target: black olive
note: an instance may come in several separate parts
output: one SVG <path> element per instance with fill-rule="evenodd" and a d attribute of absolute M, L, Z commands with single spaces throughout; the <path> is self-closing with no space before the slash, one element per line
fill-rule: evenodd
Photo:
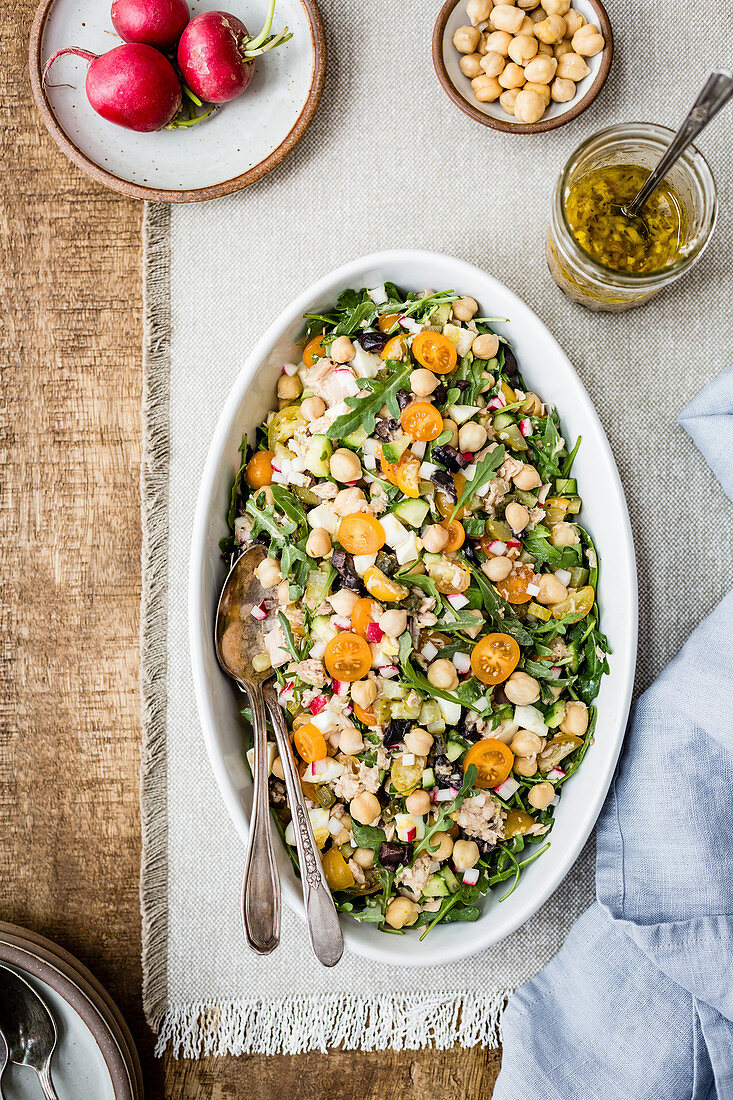
<path fill-rule="evenodd" d="M 471 837 L 476 843 L 479 849 L 480 854 L 484 857 L 488 857 L 496 846 L 485 840 L 479 837 Z"/>
<path fill-rule="evenodd" d="M 504 346 L 504 362 L 503 369 L 510 381 L 515 382 L 519 380 L 519 370 L 516 358 L 513 352 L 506 343 Z"/>
<path fill-rule="evenodd" d="M 382 866 L 389 870 L 395 870 L 401 865 L 408 866 L 410 858 L 410 845 L 391 842 L 383 842 L 380 847 L 378 855 L 378 859 Z"/>
<path fill-rule="evenodd" d="M 400 409 L 406 408 L 411 402 L 411 398 L 409 394 L 405 391 L 401 389 L 397 391 L 397 398 Z"/>
<path fill-rule="evenodd" d="M 333 552 L 331 559 L 331 564 L 341 578 L 343 586 L 357 592 L 361 592 L 362 588 L 362 583 L 355 570 L 353 556 L 342 549 L 338 549 Z"/>
<path fill-rule="evenodd" d="M 452 446 L 448 444 L 434 447 L 432 451 L 432 458 L 443 465 L 451 472 L 457 472 L 461 467 L 459 461 L 459 452 Z"/>
<path fill-rule="evenodd" d="M 436 404 L 441 404 L 446 400 L 447 394 L 447 389 L 444 383 L 440 382 L 432 394 L 433 399 Z"/>
<path fill-rule="evenodd" d="M 271 537 L 268 533 L 263 531 L 259 533 L 255 537 L 254 541 L 266 546 L 269 546 L 270 541 Z"/>
<path fill-rule="evenodd" d="M 509 705 L 510 702 L 505 693 L 501 685 L 497 685 L 493 690 L 492 698 L 492 702 L 498 706 L 502 706 Z"/>
<path fill-rule="evenodd" d="M 363 332 L 357 336 L 357 340 L 365 351 L 370 352 L 381 352 L 390 338 L 387 334 L 377 331 L 370 331 Z"/>
<path fill-rule="evenodd" d="M 467 380 L 457 380 L 452 384 L 462 392 L 463 392 L 469 388 L 470 384 Z"/>
<path fill-rule="evenodd" d="M 440 756 L 435 759 L 433 767 L 438 787 L 450 787 L 461 788 L 463 781 L 463 772 L 459 763 L 450 761 L 447 756 Z"/>
<path fill-rule="evenodd" d="M 392 430 L 390 427 L 391 421 L 383 418 L 377 418 L 375 425 L 375 432 L 381 439 L 388 440 L 392 438 Z"/>
<path fill-rule="evenodd" d="M 453 504 L 457 503 L 458 498 L 455 483 L 451 476 L 443 471 L 438 470 L 432 474 L 431 480 Z"/>
<path fill-rule="evenodd" d="M 477 562 L 476 552 L 473 546 L 469 543 L 465 543 L 462 549 L 464 555 L 468 560 L 473 562 Z"/>
<path fill-rule="evenodd" d="M 386 748 L 393 748 L 402 741 L 414 723 L 407 719 L 392 719 L 389 723 L 384 733 L 383 743 Z"/>

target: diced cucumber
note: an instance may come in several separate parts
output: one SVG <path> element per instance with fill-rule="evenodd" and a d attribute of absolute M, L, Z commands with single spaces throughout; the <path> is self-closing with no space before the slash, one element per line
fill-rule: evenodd
<path fill-rule="evenodd" d="M 416 705 L 409 705 L 406 700 L 398 700 L 393 703 L 391 709 L 391 714 L 392 718 L 417 720 L 419 718 L 422 702 L 418 697 L 418 701 Z"/>
<path fill-rule="evenodd" d="M 580 655 L 577 642 L 567 643 L 571 659 L 569 664 L 567 667 L 573 672 L 577 672 L 580 661 Z"/>
<path fill-rule="evenodd" d="M 444 865 L 441 871 L 441 873 L 451 894 L 456 893 L 460 885 L 454 873 L 448 865 Z"/>
<path fill-rule="evenodd" d="M 384 443 L 382 449 L 383 456 L 388 462 L 393 463 L 398 462 L 402 455 L 408 448 L 411 442 L 411 437 L 405 434 L 395 440 Z"/>
<path fill-rule="evenodd" d="M 447 322 L 451 312 L 451 302 L 446 302 L 435 306 L 429 315 L 428 320 L 431 325 L 439 326 L 441 329 Z"/>
<path fill-rule="evenodd" d="M 307 469 L 315 476 L 325 477 L 329 475 L 329 460 L 333 451 L 331 440 L 324 435 L 314 435 L 309 445 L 304 458 Z"/>
<path fill-rule="evenodd" d="M 424 702 L 421 706 L 419 717 L 420 725 L 433 735 L 444 732 L 445 728 L 445 720 L 438 704 L 436 700 L 431 699 Z"/>
<path fill-rule="evenodd" d="M 428 512 L 429 508 L 428 502 L 421 499 L 407 499 L 397 504 L 393 510 L 394 514 L 400 519 L 418 529 L 422 524 Z"/>
<path fill-rule="evenodd" d="M 436 873 L 431 875 L 423 890 L 423 895 L 427 897 L 446 897 L 449 893 L 449 889 L 447 883 L 440 874 Z"/>
<path fill-rule="evenodd" d="M 504 521 L 490 518 L 486 520 L 486 530 L 492 539 L 505 542 L 514 537 L 513 533 L 508 523 Z"/>
<path fill-rule="evenodd" d="M 570 569 L 570 586 L 574 588 L 581 588 L 588 584 L 589 577 L 589 570 L 580 566 L 575 566 Z"/>
<path fill-rule="evenodd" d="M 561 496 L 573 495 L 577 494 L 577 480 L 574 478 L 557 478 L 555 484 L 555 489 L 556 495 Z"/>
<path fill-rule="evenodd" d="M 467 515 L 462 521 L 466 535 L 473 538 L 479 538 L 484 534 L 485 523 L 484 519 Z"/>
<path fill-rule="evenodd" d="M 550 609 L 539 604 L 532 600 L 527 606 L 527 613 L 544 622 L 550 621 L 551 616 Z"/>
<path fill-rule="evenodd" d="M 404 699 L 407 694 L 407 690 L 396 680 L 385 679 L 381 685 L 382 695 L 388 699 L 393 700 Z"/>
<path fill-rule="evenodd" d="M 545 716 L 545 723 L 550 728 L 555 728 L 560 725 L 565 713 L 566 705 L 565 701 L 556 701 L 553 705 L 547 712 Z"/>
<path fill-rule="evenodd" d="M 442 561 L 442 555 L 433 553 L 425 552 L 423 555 L 423 559 L 426 564 L 432 562 L 436 563 Z"/>
<path fill-rule="evenodd" d="M 568 499 L 567 515 L 576 515 L 581 511 L 582 505 L 582 498 L 578 496 L 573 496 Z"/>
<path fill-rule="evenodd" d="M 423 789 L 431 789 L 435 784 L 435 774 L 433 768 L 425 768 L 422 773 L 421 782 Z"/>
<path fill-rule="evenodd" d="M 352 448 L 358 448 L 362 447 L 367 438 L 367 432 L 363 427 L 359 427 L 354 431 L 343 438 L 343 444 Z"/>
<path fill-rule="evenodd" d="M 453 741 L 448 741 L 446 749 L 446 755 L 449 761 L 453 762 L 459 758 L 463 754 L 464 750 L 463 746 L 458 743 Z"/>
<path fill-rule="evenodd" d="M 339 633 L 337 628 L 332 624 L 327 616 L 315 616 L 312 622 L 312 633 L 319 642 L 327 643 Z"/>
<path fill-rule="evenodd" d="M 536 493 L 533 493 L 519 489 L 515 489 L 513 496 L 522 504 L 529 508 L 532 508 L 536 506 L 538 498 Z"/>
<path fill-rule="evenodd" d="M 495 430 L 503 429 L 516 422 L 512 413 L 498 411 L 493 418 L 493 426 Z"/>

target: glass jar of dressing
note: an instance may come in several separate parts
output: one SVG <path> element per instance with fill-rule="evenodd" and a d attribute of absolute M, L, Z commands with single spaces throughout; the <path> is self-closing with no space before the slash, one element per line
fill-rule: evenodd
<path fill-rule="evenodd" d="M 619 311 L 638 306 L 688 270 L 700 257 L 712 235 L 717 213 L 715 183 L 704 157 L 691 146 L 643 208 L 643 225 L 625 218 L 614 207 L 631 200 L 675 134 L 667 128 L 647 123 L 628 123 L 609 128 L 582 142 L 566 164 L 555 188 L 547 246 L 547 262 L 553 279 L 568 297 L 594 310 Z"/>

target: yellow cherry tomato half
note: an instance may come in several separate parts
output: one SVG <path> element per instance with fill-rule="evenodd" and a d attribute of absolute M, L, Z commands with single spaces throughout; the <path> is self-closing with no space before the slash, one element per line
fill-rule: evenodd
<path fill-rule="evenodd" d="M 412 353 L 416 360 L 424 367 L 440 375 L 449 373 L 456 367 L 457 359 L 456 346 L 443 334 L 427 330 L 423 330 L 414 337 L 412 345 Z"/>
<path fill-rule="evenodd" d="M 434 501 L 437 509 L 442 516 L 447 519 L 451 516 L 455 507 L 455 502 L 452 497 L 445 493 L 440 488 L 436 488 L 434 496 Z M 460 499 L 466 484 L 465 476 L 460 472 L 453 475 L 456 493 L 456 500 Z M 456 513 L 456 518 L 460 520 L 465 517 L 465 506 L 462 506 Z"/>
<path fill-rule="evenodd" d="M 327 643 L 324 656 L 325 667 L 331 677 L 340 681 L 351 682 L 361 679 L 367 674 L 371 666 L 371 650 L 365 639 L 355 633 L 344 632 L 335 636 Z"/>
<path fill-rule="evenodd" d="M 357 600 L 351 614 L 351 623 L 352 631 L 360 636 L 365 637 L 369 625 L 377 620 L 382 611 L 381 605 L 372 599 L 362 597 Z"/>
<path fill-rule="evenodd" d="M 384 360 L 390 359 L 397 360 L 403 360 L 406 354 L 407 346 L 406 335 L 399 333 L 389 340 L 380 354 L 380 358 Z"/>
<path fill-rule="evenodd" d="M 527 589 L 532 582 L 534 575 L 534 570 L 533 566 L 525 563 L 515 562 L 512 572 L 503 580 L 497 583 L 496 587 L 501 596 L 511 604 L 515 605 L 527 602 L 532 598 Z"/>
<path fill-rule="evenodd" d="M 528 813 L 521 810 L 512 809 L 508 811 L 504 824 L 504 838 L 509 839 L 517 835 L 523 835 L 527 833 L 535 823 L 534 818 Z"/>
<path fill-rule="evenodd" d="M 303 362 L 307 367 L 311 367 L 317 358 L 325 357 L 324 341 L 325 333 L 314 337 L 306 343 L 303 353 Z"/>
<path fill-rule="evenodd" d="M 568 598 L 560 603 L 553 606 L 552 611 L 553 617 L 558 619 L 570 614 L 578 614 L 584 618 L 591 610 L 595 601 L 595 592 L 592 586 L 586 586 L 570 593 Z"/>
<path fill-rule="evenodd" d="M 450 521 L 445 519 L 439 524 L 448 532 L 449 538 L 449 542 L 444 548 L 443 552 L 449 554 L 458 550 L 465 543 L 465 530 L 461 522 L 457 519 Z"/>
<path fill-rule="evenodd" d="M 463 760 L 463 766 L 464 774 L 471 764 L 476 765 L 477 771 L 476 786 L 482 789 L 491 789 L 502 783 L 510 774 L 514 759 L 514 755 L 508 746 L 496 738 L 486 738 L 472 745 L 467 752 Z"/>
<path fill-rule="evenodd" d="M 419 475 L 420 461 L 411 450 L 407 450 L 402 455 L 394 468 L 394 478 L 397 485 L 406 496 L 413 498 L 418 498 L 420 494 L 420 480 Z"/>
<path fill-rule="evenodd" d="M 259 489 L 272 483 L 272 461 L 274 457 L 274 451 L 257 451 L 246 465 L 245 475 L 247 482 L 252 489 Z"/>
<path fill-rule="evenodd" d="M 437 438 L 442 433 L 442 417 L 439 411 L 430 403 L 416 401 L 407 406 L 401 413 L 401 423 L 404 430 L 413 440 L 428 442 Z"/>
<path fill-rule="evenodd" d="M 348 864 L 338 848 L 331 847 L 323 854 L 322 863 L 325 877 L 330 890 L 347 890 L 355 885 L 355 878 Z"/>
<path fill-rule="evenodd" d="M 298 727 L 294 732 L 294 739 L 295 747 L 302 759 L 308 763 L 322 759 L 326 756 L 327 750 L 325 740 L 320 730 L 312 722 L 308 722 Z"/>
<path fill-rule="evenodd" d="M 375 565 L 370 567 L 365 571 L 363 579 L 368 592 L 377 599 L 386 602 L 395 602 L 405 599 L 409 594 L 408 588 L 394 581 Z"/>
<path fill-rule="evenodd" d="M 338 529 L 337 537 L 343 548 L 352 554 L 361 555 L 374 554 L 384 546 L 386 539 L 384 528 L 377 518 L 365 513 L 351 513 L 341 519 Z"/>
<path fill-rule="evenodd" d="M 487 685 L 495 685 L 507 680 L 516 667 L 520 658 L 519 646 L 514 638 L 504 633 L 491 633 L 481 638 L 474 647 L 471 656 L 472 671 L 481 682 Z"/>
<path fill-rule="evenodd" d="M 372 707 L 366 708 L 361 707 L 358 703 L 353 702 L 354 713 L 358 720 L 368 727 L 377 726 L 377 719 Z"/>
<path fill-rule="evenodd" d="M 397 313 L 391 313 L 387 314 L 380 314 L 378 321 L 378 327 L 381 332 L 386 333 L 390 331 L 398 321 L 400 315 Z"/>

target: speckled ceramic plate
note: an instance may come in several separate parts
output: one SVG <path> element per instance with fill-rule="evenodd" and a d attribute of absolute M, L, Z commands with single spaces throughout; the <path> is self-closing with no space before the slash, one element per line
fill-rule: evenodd
<path fill-rule="evenodd" d="M 287 25 L 294 35 L 288 43 L 257 60 L 254 77 L 246 92 L 191 129 L 143 134 L 126 130 L 102 119 L 88 104 L 84 90 L 87 63 L 71 55 L 58 60 L 50 75 L 50 86 L 42 87 L 43 65 L 55 51 L 67 46 L 79 46 L 99 54 L 121 44 L 110 23 L 110 3 L 105 0 L 43 0 L 36 14 L 30 38 L 30 74 L 35 99 L 48 130 L 67 156 L 94 178 L 127 195 L 156 201 L 187 202 L 209 199 L 234 192 L 259 179 L 279 164 L 303 136 L 317 109 L 325 79 L 326 53 L 323 27 L 316 0 L 278 0 L 275 16 L 275 30 Z M 226 9 L 243 20 L 252 33 L 257 33 L 264 22 L 268 0 L 227 0 Z M 218 7 L 216 0 L 190 0 L 192 15 Z"/>
<path fill-rule="evenodd" d="M 118 1010 L 106 992 L 86 968 L 63 949 L 33 932 L 0 922 L 0 963 L 17 972 L 35 988 L 49 1006 L 57 1025 L 58 1041 L 52 1062 L 53 1081 L 60 1096 L 92 1097 L 96 1100 L 143 1100 L 142 1072 L 131 1036 Z M 33 1072 L 24 1067 L 8 1066 L 2 1080 L 4 1100 L 23 1100 L 38 1093 L 38 1085 Z"/>

